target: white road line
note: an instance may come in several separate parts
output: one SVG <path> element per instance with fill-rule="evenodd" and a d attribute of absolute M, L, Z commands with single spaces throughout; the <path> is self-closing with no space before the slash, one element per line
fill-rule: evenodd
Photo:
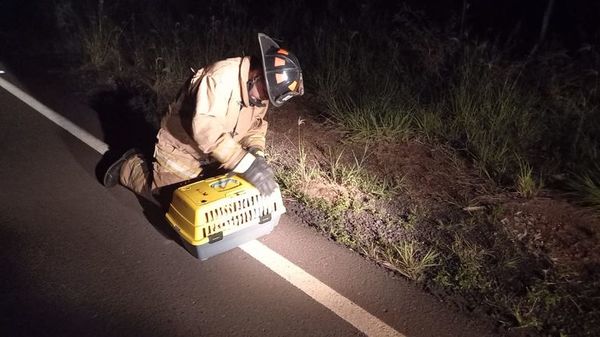
<path fill-rule="evenodd" d="M 86 131 L 38 101 L 11 83 L 0 77 L 0 86 L 43 115 L 88 145 L 101 154 L 104 154 L 108 149 L 107 145 Z"/>
<path fill-rule="evenodd" d="M 241 249 L 293 285 L 327 308 L 362 332 L 369 336 L 387 336 L 406 337 L 365 310 L 340 294 L 285 258 L 258 241 L 254 240 L 240 246 Z M 44 105 L 17 87 L 0 77 L 0 86 L 49 119 L 101 154 L 105 153 L 109 149 L 106 144 L 65 118 Z"/>
<path fill-rule="evenodd" d="M 404 336 L 377 318 L 317 279 L 296 265 L 258 241 L 254 240 L 240 246 L 241 249 L 289 282 L 348 322 L 362 332 L 369 336 L 391 336 L 404 337 Z"/>

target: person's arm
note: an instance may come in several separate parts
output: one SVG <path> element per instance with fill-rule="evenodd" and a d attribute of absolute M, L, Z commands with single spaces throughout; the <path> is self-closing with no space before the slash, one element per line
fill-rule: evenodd
<path fill-rule="evenodd" d="M 265 138 L 268 126 L 268 122 L 263 119 L 264 115 L 263 112 L 262 116 L 258 116 L 254 121 L 246 136 L 240 141 L 241 145 L 255 154 L 259 153 L 258 154 L 262 153 L 264 157 L 265 148 L 266 138 Z"/>

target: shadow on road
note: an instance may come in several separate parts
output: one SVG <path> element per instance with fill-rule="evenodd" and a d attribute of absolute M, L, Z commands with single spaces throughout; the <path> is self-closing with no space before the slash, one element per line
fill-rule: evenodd
<path fill-rule="evenodd" d="M 128 302 L 124 305 L 117 301 L 106 300 L 112 291 L 102 283 L 107 277 L 98 273 L 98 266 L 105 262 L 100 255 L 93 255 L 89 259 L 70 260 L 64 256 L 64 252 L 53 248 L 41 238 L 32 238 L 24 228 L 27 224 L 19 224 L 17 218 L 11 219 L 10 215 L 0 209 L 0 298 L 0 335 L 5 336 L 65 336 L 141 336 L 156 337 L 169 335 L 168 325 L 150 324 L 141 319 L 153 314 L 139 303 Z M 86 268 L 91 269 L 65 280 L 63 274 L 69 267 L 64 265 L 56 266 L 56 260 L 63 260 L 73 268 Z M 84 297 L 85 293 L 99 296 Z"/>
<path fill-rule="evenodd" d="M 97 119 L 90 114 L 96 114 L 102 134 L 99 138 L 108 145 L 109 149 L 96 164 L 92 173 L 100 185 L 106 168 L 130 148 L 137 148 L 148 158 L 152 158 L 157 131 L 159 126 L 160 114 L 156 107 L 156 93 L 149 87 L 140 81 L 128 81 L 117 79 L 105 85 L 96 87 L 96 83 L 89 79 L 77 79 L 70 75 L 65 64 L 58 64 L 49 59 L 33 58 L 12 58 L 6 57 L 2 62 L 24 91 L 51 109 L 77 124 L 79 119 L 86 121 Z M 150 201 L 138 196 L 138 200 L 144 211 L 144 215 L 153 227 L 166 238 L 174 241 L 181 245 L 179 237 L 165 220 L 164 215 L 170 201 L 170 196 L 162 195 L 159 205 L 156 201 Z M 78 125 L 85 129 L 87 125 Z M 174 188 L 165 190 L 173 192 Z M 83 114 L 90 115 L 84 118 Z"/>
<path fill-rule="evenodd" d="M 156 100 L 156 93 L 150 88 L 140 83 L 135 83 L 118 80 L 112 86 L 96 89 L 90 94 L 89 103 L 91 108 L 97 113 L 103 134 L 104 141 L 109 147 L 109 151 L 101 158 L 96 167 L 96 177 L 100 183 L 108 167 L 126 151 L 132 148 L 140 150 L 145 158 L 152 160 L 155 141 L 159 125 L 160 117 L 154 104 Z M 168 208 L 172 193 L 177 186 L 163 190 L 160 196 L 136 196 L 144 211 L 144 215 L 153 227 L 166 238 L 175 241 L 181 246 L 180 238 L 167 222 L 164 215 Z"/>
<path fill-rule="evenodd" d="M 160 122 L 160 115 L 153 103 L 156 99 L 156 93 L 150 88 L 142 84 L 120 81 L 116 81 L 114 86 L 95 91 L 90 97 L 90 105 L 98 115 L 105 141 L 109 146 L 109 151 L 105 154 L 96 167 L 96 176 L 100 182 L 107 168 L 111 164 L 130 148 L 136 148 L 142 151 L 144 157 L 148 160 L 152 159 L 156 136 Z M 167 211 L 171 201 L 173 193 L 177 188 L 202 179 L 226 173 L 216 162 L 204 166 L 201 176 L 194 179 L 163 187 L 156 195 L 137 196 L 139 202 L 144 210 L 144 214 L 148 220 L 164 237 L 175 241 L 182 247 L 181 239 L 168 223 L 164 216 Z"/>
<path fill-rule="evenodd" d="M 103 135 L 103 139 L 110 149 L 100 161 L 96 169 L 96 174 L 100 182 L 108 166 L 121 156 L 127 149 L 136 148 L 142 152 L 146 158 L 152 158 L 156 136 L 159 125 L 159 118 L 155 104 L 156 96 L 152 89 L 141 83 L 134 83 L 118 80 L 112 85 L 93 90 L 89 95 L 89 106 L 97 113 Z"/>

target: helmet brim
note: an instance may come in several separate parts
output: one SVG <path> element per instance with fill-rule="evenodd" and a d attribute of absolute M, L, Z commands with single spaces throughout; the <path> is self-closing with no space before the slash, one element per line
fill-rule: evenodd
<path fill-rule="evenodd" d="M 276 50 L 280 49 L 280 46 L 268 36 L 262 33 L 258 33 L 258 37 L 261 54 L 261 59 L 263 67 L 263 74 L 265 83 L 268 87 L 270 83 L 267 83 L 267 75 L 266 68 L 267 70 L 265 56 L 268 52 L 272 50 Z M 277 107 L 281 106 L 284 102 L 276 102 L 275 97 L 272 97 L 271 90 L 267 87 L 267 91 L 269 98 L 270 102 Z"/>

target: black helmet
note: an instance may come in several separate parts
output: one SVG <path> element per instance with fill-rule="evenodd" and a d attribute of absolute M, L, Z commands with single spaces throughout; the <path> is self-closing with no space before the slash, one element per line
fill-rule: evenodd
<path fill-rule="evenodd" d="M 278 107 L 294 96 L 303 95 L 304 91 L 301 67 L 300 66 L 297 57 L 287 50 L 283 49 L 269 37 L 263 33 L 259 33 L 258 38 L 261 51 L 261 55 L 268 95 L 271 102 L 274 106 Z"/>

